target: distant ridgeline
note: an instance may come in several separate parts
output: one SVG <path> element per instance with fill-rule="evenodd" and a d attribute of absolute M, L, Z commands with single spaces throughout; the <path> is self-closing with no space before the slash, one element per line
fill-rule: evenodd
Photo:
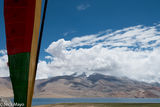
<path fill-rule="evenodd" d="M 99 74 L 93 74 L 87 77 L 84 73 L 81 75 L 71 75 L 52 77 L 52 78 L 36 80 L 35 87 L 35 92 L 34 97 L 51 98 L 55 98 L 55 97 L 59 98 L 63 98 L 88 97 L 115 97 L 134 98 L 160 98 L 160 84 L 158 83 L 148 83 L 132 80 L 125 77 L 118 78 L 118 77 L 111 76 Z M 11 95 L 6 97 L 11 97 L 13 96 L 10 82 L 8 78 L 0 78 L 0 95 Z"/>

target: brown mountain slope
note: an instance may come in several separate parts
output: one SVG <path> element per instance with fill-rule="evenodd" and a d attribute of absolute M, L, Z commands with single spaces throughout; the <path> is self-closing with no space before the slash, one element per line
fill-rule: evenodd
<path fill-rule="evenodd" d="M 1 76 L 0 81 L 0 96 L 8 97 L 12 97 L 13 95 L 13 93 L 10 80 L 8 77 L 4 77 L 2 78 Z"/>
<path fill-rule="evenodd" d="M 116 77 L 103 75 L 99 74 L 95 74 L 91 75 L 88 77 L 87 78 L 85 74 L 78 76 L 70 75 L 72 76 L 63 76 L 55 77 L 45 80 L 41 80 L 36 82 L 36 86 L 35 97 L 133 97 L 131 98 L 139 97 L 144 98 L 142 97 L 147 97 L 151 98 L 151 97 L 155 98 L 160 97 L 160 89 L 159 85 L 155 86 L 155 85 L 142 82 L 140 82 L 128 79 L 129 78 L 118 78 Z"/>
<path fill-rule="evenodd" d="M 158 84 L 150 84 L 142 82 L 140 82 L 128 79 L 129 78 L 119 78 L 111 76 L 108 76 L 100 74 L 93 74 L 88 77 L 84 74 L 77 76 L 74 75 L 64 76 L 53 77 L 48 79 L 36 80 L 35 88 L 35 92 L 34 97 L 57 97 L 61 98 L 68 97 L 128 97 L 133 98 L 137 97 L 146 98 L 160 98 L 160 85 Z M 12 95 L 11 85 L 8 78 L 0 78 L 0 96 L 12 96 L 13 94 Z"/>

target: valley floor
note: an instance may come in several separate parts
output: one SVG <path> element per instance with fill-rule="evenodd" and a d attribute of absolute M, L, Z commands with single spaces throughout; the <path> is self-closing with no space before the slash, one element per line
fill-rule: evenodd
<path fill-rule="evenodd" d="M 151 103 L 153 104 L 147 103 L 65 103 L 67 104 L 63 103 L 65 104 L 56 104 L 48 105 L 34 106 L 35 107 L 160 107 L 160 104 L 155 104 Z"/>

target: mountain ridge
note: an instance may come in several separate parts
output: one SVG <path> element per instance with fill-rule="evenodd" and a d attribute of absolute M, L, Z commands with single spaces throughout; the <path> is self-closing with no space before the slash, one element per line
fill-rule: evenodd
<path fill-rule="evenodd" d="M 82 75 L 68 75 L 52 77 L 47 79 L 36 80 L 35 85 L 35 90 L 34 97 L 46 97 L 53 98 L 51 97 L 61 98 L 65 98 L 70 97 L 68 98 L 79 97 L 117 97 L 136 98 L 160 98 L 160 84 L 158 83 L 148 83 L 132 80 L 125 77 L 120 78 L 112 76 L 95 73 L 88 76 L 84 73 L 80 74 Z M 0 78 L 0 96 L 8 97 L 12 97 L 13 96 L 12 89 L 9 77 L 5 77 L 7 78 Z"/>

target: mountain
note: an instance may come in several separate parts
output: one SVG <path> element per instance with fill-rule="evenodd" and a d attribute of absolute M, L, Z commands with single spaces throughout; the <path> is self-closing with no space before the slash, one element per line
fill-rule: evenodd
<path fill-rule="evenodd" d="M 9 77 L 1 77 L 0 80 L 0 98 L 2 96 L 9 97 L 13 96 L 13 93 L 11 83 Z"/>
<path fill-rule="evenodd" d="M 58 97 L 62 98 L 67 97 L 71 98 L 72 97 L 121 97 L 138 98 L 136 97 L 145 98 L 160 98 L 160 86 L 158 83 L 152 84 L 137 81 L 133 80 L 123 77 L 120 78 L 106 75 L 98 74 L 93 74 L 87 77 L 84 72 L 81 76 L 76 74 L 72 75 L 60 76 L 54 77 L 47 79 L 36 80 L 35 89 L 35 93 L 34 97 Z M 14 94 L 7 94 L 12 92 L 11 89 L 11 85 L 8 78 L 0 78 L 0 92 L 2 91 L 3 94 L 0 93 L 1 96 L 11 96 Z"/>

